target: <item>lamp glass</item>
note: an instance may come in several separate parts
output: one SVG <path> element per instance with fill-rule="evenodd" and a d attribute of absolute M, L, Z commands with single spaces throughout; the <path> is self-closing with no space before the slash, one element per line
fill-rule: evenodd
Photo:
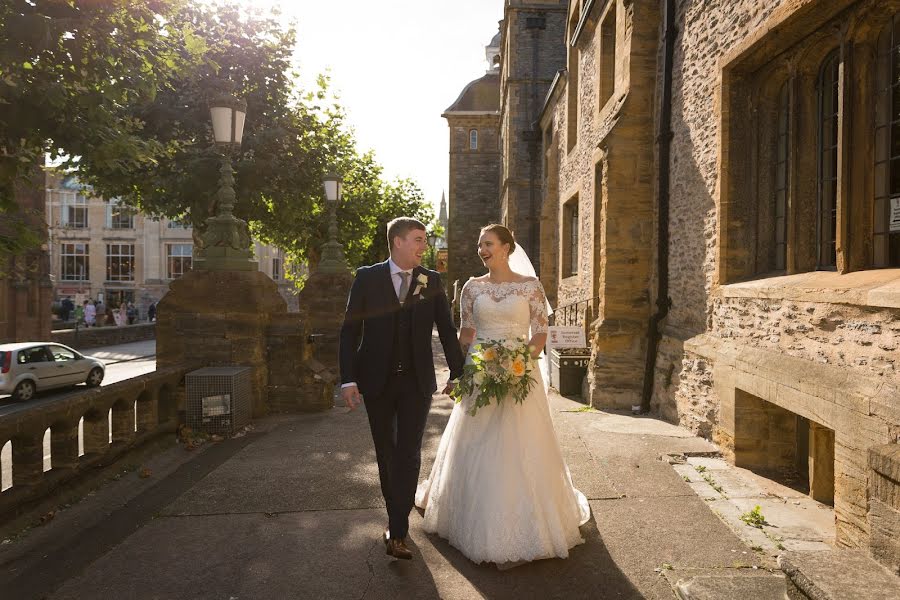
<path fill-rule="evenodd" d="M 234 142 L 237 144 L 241 144 L 242 140 L 244 125 L 245 123 L 246 111 L 236 110 L 235 113 L 235 138 Z"/>
<path fill-rule="evenodd" d="M 326 197 L 326 200 L 330 202 L 340 202 L 342 191 L 342 181 L 340 177 L 335 175 L 326 175 L 323 179 L 323 184 Z"/>
<path fill-rule="evenodd" d="M 232 108 L 225 106 L 211 106 L 210 110 L 214 136 L 216 143 L 232 143 Z M 243 117 L 240 118 L 241 131 L 243 126 Z"/>

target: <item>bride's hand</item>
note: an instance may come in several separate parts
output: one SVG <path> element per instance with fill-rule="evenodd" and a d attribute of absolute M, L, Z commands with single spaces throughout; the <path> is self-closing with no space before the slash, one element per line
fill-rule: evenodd
<path fill-rule="evenodd" d="M 447 395 L 448 395 L 452 392 L 456 385 L 454 381 L 448 381 L 445 387 L 442 392 L 442 394 Z"/>

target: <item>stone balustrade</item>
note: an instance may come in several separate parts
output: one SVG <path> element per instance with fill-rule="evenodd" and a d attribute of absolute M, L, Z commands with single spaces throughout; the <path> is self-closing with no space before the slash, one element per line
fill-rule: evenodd
<path fill-rule="evenodd" d="M 183 365 L 165 368 L 134 378 L 96 388 L 79 388 L 61 397 L 34 400 L 33 404 L 0 417 L 0 447 L 2 454 L 0 469 L 3 473 L 0 496 L 0 522 L 15 516 L 26 506 L 93 467 L 107 464 L 127 450 L 161 433 L 174 432 L 179 422 L 179 407 L 183 405 L 183 383 L 185 374 L 196 367 Z"/>

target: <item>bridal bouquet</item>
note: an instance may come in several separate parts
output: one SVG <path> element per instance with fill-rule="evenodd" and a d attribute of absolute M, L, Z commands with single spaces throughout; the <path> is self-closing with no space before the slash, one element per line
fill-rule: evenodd
<path fill-rule="evenodd" d="M 535 382 L 531 375 L 535 367 L 531 355 L 531 349 L 524 339 L 500 341 L 491 340 L 474 346 L 471 353 L 472 362 L 464 367 L 464 372 L 451 394 L 457 403 L 467 396 L 473 396 L 473 402 L 470 414 L 474 416 L 479 408 L 489 405 L 493 399 L 498 405 L 504 398 L 511 397 L 519 404 L 526 398 Z"/>

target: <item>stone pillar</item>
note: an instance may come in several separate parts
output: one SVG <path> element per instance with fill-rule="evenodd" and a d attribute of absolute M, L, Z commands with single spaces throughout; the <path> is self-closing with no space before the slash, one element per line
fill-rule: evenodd
<path fill-rule="evenodd" d="M 79 455 L 78 432 L 78 420 L 55 423 L 51 428 L 51 453 L 52 467 L 53 471 L 74 469 L 78 465 Z"/>
<path fill-rule="evenodd" d="M 84 416 L 83 435 L 83 444 L 85 456 L 93 456 L 105 454 L 109 448 L 109 432 L 108 415 L 107 411 L 95 411 Z"/>
<path fill-rule="evenodd" d="M 835 440 L 835 432 L 815 422 L 809 421 L 809 438 L 808 467 L 810 495 L 814 500 L 830 505 L 834 505 L 834 486 L 835 476 L 834 472 L 835 456 L 834 448 Z"/>
<path fill-rule="evenodd" d="M 335 376 L 325 368 L 323 364 L 313 358 L 314 345 L 307 342 L 308 330 L 299 314 L 293 313 L 274 315 L 268 333 L 268 358 L 269 373 L 268 386 L 269 408 L 274 412 L 320 411 L 330 409 L 333 405 L 333 395 Z"/>
<path fill-rule="evenodd" d="M 43 432 L 13 439 L 12 444 L 13 484 L 14 488 L 32 486 L 40 483 L 43 473 Z"/>
<path fill-rule="evenodd" d="M 309 278 L 300 294 L 299 300 L 302 314 L 306 317 L 311 333 L 315 335 L 316 357 L 327 368 L 339 378 L 339 335 L 353 278 L 350 273 L 338 274 L 326 274 L 314 272 Z"/>
<path fill-rule="evenodd" d="M 786 471 L 793 471 L 796 467 L 797 439 L 797 415 L 741 390 L 735 390 L 734 424 L 735 428 L 734 441 L 735 465 L 751 469 Z"/>
<path fill-rule="evenodd" d="M 154 430 L 158 424 L 158 404 L 153 391 L 147 390 L 139 396 L 137 405 L 138 433 L 140 435 Z"/>
<path fill-rule="evenodd" d="M 286 313 L 286 304 L 278 292 L 276 283 L 260 271 L 213 271 L 193 270 L 169 285 L 169 292 L 159 301 L 157 317 L 157 368 L 195 364 L 198 368 L 208 366 L 247 366 L 252 368 L 252 413 L 255 418 L 268 413 L 267 399 L 268 383 L 267 331 L 273 315 Z"/>
<path fill-rule="evenodd" d="M 120 399 L 113 407 L 112 427 L 113 439 L 113 444 L 126 444 L 132 441 L 135 436 L 135 420 L 134 403 Z"/>

